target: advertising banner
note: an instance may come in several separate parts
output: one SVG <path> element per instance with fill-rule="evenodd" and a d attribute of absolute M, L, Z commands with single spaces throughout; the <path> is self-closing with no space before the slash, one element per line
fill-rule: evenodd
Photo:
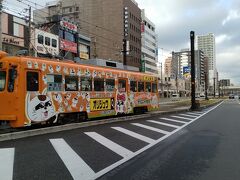
<path fill-rule="evenodd" d="M 77 43 L 76 43 L 62 39 L 60 39 L 60 49 L 64 49 L 63 50 L 75 53 L 77 53 Z"/>
<path fill-rule="evenodd" d="M 107 110 L 111 110 L 111 98 L 105 98 L 97 99 L 93 98 L 95 99 L 90 99 L 90 107 L 91 111 L 98 111 Z"/>

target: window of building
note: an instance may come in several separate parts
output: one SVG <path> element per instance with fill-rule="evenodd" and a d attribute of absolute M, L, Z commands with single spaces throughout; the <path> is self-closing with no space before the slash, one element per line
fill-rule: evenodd
<path fill-rule="evenodd" d="M 75 42 L 74 34 L 73 34 L 69 32 L 65 31 L 64 33 L 66 41 L 67 40 L 73 42 Z"/>
<path fill-rule="evenodd" d="M 152 92 L 155 93 L 157 92 L 157 84 L 156 83 L 152 83 Z"/>
<path fill-rule="evenodd" d="M 137 82 L 135 81 L 130 81 L 130 91 L 135 92 L 137 92 Z"/>
<path fill-rule="evenodd" d="M 69 10 L 69 12 L 72 12 L 72 7 L 70 7 Z"/>
<path fill-rule="evenodd" d="M 78 11 L 79 11 L 79 7 L 77 6 L 75 10 Z"/>
<path fill-rule="evenodd" d="M 45 37 L 45 45 L 50 46 L 50 38 L 49 37 Z"/>
<path fill-rule="evenodd" d="M 92 79 L 88 77 L 81 77 L 81 91 L 92 91 Z"/>
<path fill-rule="evenodd" d="M 57 40 L 56 39 L 52 39 L 52 47 L 55 47 L 56 49 L 57 45 Z"/>
<path fill-rule="evenodd" d="M 104 79 L 100 78 L 95 78 L 94 81 L 94 91 L 104 91 Z"/>
<path fill-rule="evenodd" d="M 151 82 L 146 82 L 146 92 L 151 92 Z"/>
<path fill-rule="evenodd" d="M 115 80 L 113 79 L 106 79 L 106 91 L 114 91 L 115 85 Z"/>
<path fill-rule="evenodd" d="M 4 71 L 0 71 L 0 91 L 3 91 L 5 89 L 6 79 L 6 72 Z"/>
<path fill-rule="evenodd" d="M 48 74 L 47 77 L 47 90 L 50 91 L 62 91 L 63 87 L 62 89 L 62 75 L 58 75 Z"/>
<path fill-rule="evenodd" d="M 39 44 L 43 44 L 44 39 L 43 35 L 38 35 L 38 42 Z"/>
<path fill-rule="evenodd" d="M 39 77 L 38 72 L 27 72 L 27 76 L 26 80 L 27 86 L 27 91 L 39 91 Z"/>
<path fill-rule="evenodd" d="M 138 82 L 138 92 L 144 92 L 144 82 Z"/>
<path fill-rule="evenodd" d="M 121 92 L 126 92 L 126 80 L 123 79 L 119 79 L 118 82 L 118 91 Z"/>
<path fill-rule="evenodd" d="M 78 77 L 76 76 L 65 76 L 65 90 L 68 91 L 78 91 Z"/>

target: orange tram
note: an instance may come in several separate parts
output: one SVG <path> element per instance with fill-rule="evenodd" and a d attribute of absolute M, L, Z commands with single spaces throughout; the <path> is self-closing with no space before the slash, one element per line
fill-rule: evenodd
<path fill-rule="evenodd" d="M 159 109 L 159 98 L 157 86 L 158 82 L 158 78 L 149 74 L 89 65 L 84 65 L 70 61 L 56 60 L 32 57 L 16 56 L 7 56 L 7 53 L 0 51 L 0 123 L 9 123 L 11 127 L 19 127 L 30 126 L 34 124 L 59 123 L 71 116 L 78 120 L 107 116 L 112 116 L 116 115 L 157 110 Z"/>

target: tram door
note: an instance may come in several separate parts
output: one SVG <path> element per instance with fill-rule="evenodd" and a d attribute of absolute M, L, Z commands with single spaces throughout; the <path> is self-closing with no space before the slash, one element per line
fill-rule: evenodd
<path fill-rule="evenodd" d="M 116 113 L 119 114 L 126 114 L 127 112 L 127 104 L 128 96 L 127 98 L 128 84 L 127 86 L 128 79 L 126 78 L 119 78 L 118 81 L 118 85 L 116 97 Z"/>

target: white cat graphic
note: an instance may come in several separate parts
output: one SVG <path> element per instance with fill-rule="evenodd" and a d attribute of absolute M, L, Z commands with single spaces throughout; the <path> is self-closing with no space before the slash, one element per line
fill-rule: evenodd
<path fill-rule="evenodd" d="M 27 115 L 29 119 L 33 122 L 38 123 L 49 120 L 51 118 L 55 116 L 56 116 L 55 108 L 54 107 L 52 101 L 47 95 L 39 94 L 28 94 L 26 104 L 27 102 Z"/>

